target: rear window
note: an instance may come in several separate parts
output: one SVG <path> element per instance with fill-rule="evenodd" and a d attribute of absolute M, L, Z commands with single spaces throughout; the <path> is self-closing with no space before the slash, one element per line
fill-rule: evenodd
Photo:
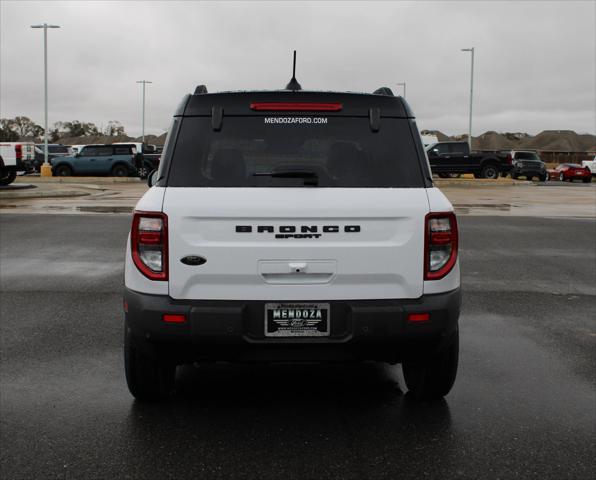
<path fill-rule="evenodd" d="M 300 187 L 306 185 L 325 187 L 424 187 L 424 181 L 408 119 L 382 118 L 379 132 L 371 132 L 368 117 L 274 116 L 224 117 L 221 131 L 214 131 L 211 125 L 211 117 L 187 117 L 183 119 L 173 155 L 167 185 L 178 187 Z"/>

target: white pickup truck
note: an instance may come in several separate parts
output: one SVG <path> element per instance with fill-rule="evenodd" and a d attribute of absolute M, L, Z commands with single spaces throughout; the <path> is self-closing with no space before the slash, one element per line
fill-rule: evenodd
<path fill-rule="evenodd" d="M 34 155 L 33 150 L 33 144 L 18 142 L 0 142 L 0 186 L 5 186 L 11 184 L 15 179 L 18 172 L 23 172 L 27 170 L 27 166 L 24 162 L 29 155 Z"/>
<path fill-rule="evenodd" d="M 593 177 L 594 176 L 596 175 L 596 155 L 593 160 L 586 160 L 581 162 L 582 167 L 587 167 L 590 171 Z"/>
<path fill-rule="evenodd" d="M 174 117 L 160 165 L 149 177 L 150 188 L 135 207 L 125 260 L 125 370 L 129 391 L 139 400 L 167 397 L 175 386 L 175 366 L 187 363 L 218 361 L 241 362 L 316 362 L 373 360 L 401 364 L 411 398 L 434 399 L 447 395 L 455 380 L 458 362 L 458 320 L 460 308 L 460 280 L 457 221 L 451 203 L 435 186 L 414 117 L 407 103 L 384 87 L 371 94 L 293 91 L 207 93 L 203 86 L 183 100 Z"/>

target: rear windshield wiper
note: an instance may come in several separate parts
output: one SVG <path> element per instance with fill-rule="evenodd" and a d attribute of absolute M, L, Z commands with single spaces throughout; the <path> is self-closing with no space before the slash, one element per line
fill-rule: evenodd
<path fill-rule="evenodd" d="M 301 170 L 285 170 L 287 171 L 271 172 L 259 172 L 253 173 L 253 176 L 268 176 L 274 178 L 300 178 L 304 179 L 304 185 L 318 185 L 318 177 L 315 171 Z"/>

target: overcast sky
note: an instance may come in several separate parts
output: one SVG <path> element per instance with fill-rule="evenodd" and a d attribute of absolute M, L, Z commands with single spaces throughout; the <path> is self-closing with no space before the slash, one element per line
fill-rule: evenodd
<path fill-rule="evenodd" d="M 418 119 L 419 127 L 452 134 L 467 132 L 469 98 L 470 54 L 459 49 L 475 46 L 474 136 L 489 130 L 537 133 L 545 129 L 571 129 L 583 133 L 596 133 L 596 10 L 594 1 L 494 2 L 257 2 L 32 2 L 3 0 L 0 4 L 0 117 L 23 115 L 43 124 L 43 30 L 31 30 L 29 25 L 47 22 L 63 27 L 49 32 L 49 122 L 76 120 L 105 124 L 110 120 L 119 120 L 131 135 L 141 135 L 141 86 L 134 82 L 143 78 L 154 82 L 147 89 L 146 133 L 161 134 L 166 130 L 178 101 L 198 84 L 207 84 L 209 91 L 283 88 L 291 75 L 291 51 L 298 49 L 297 77 L 304 89 L 344 90 L 370 92 L 382 85 L 401 92 L 396 82 L 407 82 L 407 98 Z"/>

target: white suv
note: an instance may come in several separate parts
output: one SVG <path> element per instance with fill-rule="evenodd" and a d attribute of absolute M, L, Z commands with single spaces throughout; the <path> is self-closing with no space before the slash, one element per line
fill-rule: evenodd
<path fill-rule="evenodd" d="M 158 170 L 149 177 L 150 188 L 136 206 L 126 254 L 125 283 L 125 368 L 129 390 L 138 399 L 164 398 L 173 391 L 176 365 L 207 361 L 254 362 L 311 362 L 371 360 L 402 364 L 407 387 L 415 398 L 438 398 L 448 393 L 455 381 L 458 359 L 458 321 L 460 306 L 460 280 L 457 224 L 451 203 L 433 186 L 431 172 L 412 113 L 405 101 L 384 87 L 371 94 L 290 91 L 218 93 L 208 94 L 203 86 L 184 98 L 175 115 Z"/>

